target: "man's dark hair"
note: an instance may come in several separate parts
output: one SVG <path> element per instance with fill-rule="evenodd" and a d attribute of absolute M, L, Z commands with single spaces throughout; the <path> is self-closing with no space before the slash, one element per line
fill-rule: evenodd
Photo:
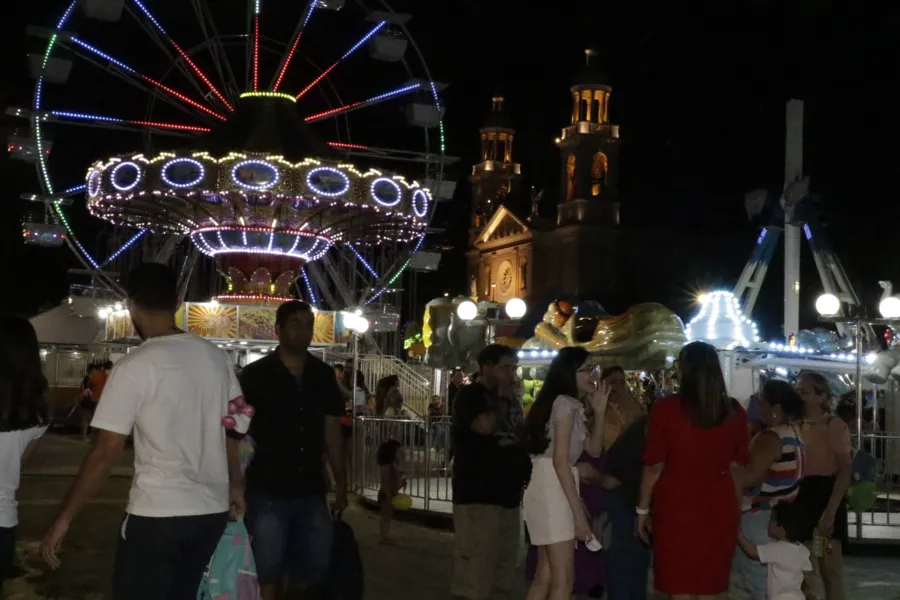
<path fill-rule="evenodd" d="M 814 525 L 809 517 L 808 513 L 800 506 L 793 502 L 780 502 L 772 508 L 772 515 L 776 523 L 785 530 L 787 540 L 791 542 L 804 542 L 811 538 L 811 530 Z"/>
<path fill-rule="evenodd" d="M 276 325 L 284 325 L 292 315 L 303 312 L 312 314 L 312 309 L 310 305 L 300 300 L 290 300 L 280 305 L 276 312 Z"/>
<path fill-rule="evenodd" d="M 478 363 L 480 368 L 496 365 L 504 358 L 510 358 L 515 360 L 517 358 L 515 350 L 508 346 L 500 344 L 489 344 L 478 354 Z"/>
<path fill-rule="evenodd" d="M 600 379 L 603 380 L 616 373 L 620 373 L 625 376 L 625 371 L 621 366 L 617 365 L 614 365 L 603 368 L 601 372 Z"/>
<path fill-rule="evenodd" d="M 343 364 L 341 363 L 336 363 L 333 368 L 337 371 L 341 373 L 345 373 L 345 368 Z"/>
<path fill-rule="evenodd" d="M 178 307 L 177 278 L 173 270 L 164 264 L 148 262 L 136 266 L 128 273 L 124 287 L 127 297 L 139 307 L 151 311 L 168 312 L 175 313 Z"/>

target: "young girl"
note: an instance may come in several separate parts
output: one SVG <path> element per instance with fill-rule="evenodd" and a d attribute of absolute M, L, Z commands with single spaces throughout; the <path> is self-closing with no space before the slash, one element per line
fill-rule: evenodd
<path fill-rule="evenodd" d="M 27 320 L 10 316 L 0 317 L 0 592 L 2 592 L 3 582 L 13 563 L 15 554 L 15 529 L 18 523 L 16 493 L 19 486 L 21 466 L 34 449 L 40 437 L 46 432 L 49 420 L 45 397 L 47 382 L 42 373 L 37 337 L 33 328 Z"/>
<path fill-rule="evenodd" d="M 381 519 L 381 543 L 390 543 L 390 526 L 394 510 L 393 499 L 406 485 L 406 479 L 402 470 L 403 458 L 403 446 L 399 441 L 391 439 L 383 443 L 379 448 L 377 454 L 377 460 L 381 475 L 381 482 L 378 494 L 378 501 L 380 505 Z"/>
<path fill-rule="evenodd" d="M 801 589 L 805 572 L 812 571 L 809 550 L 801 543 L 809 526 L 805 512 L 798 504 L 790 502 L 781 502 L 772 508 L 768 534 L 775 541 L 756 546 L 741 534 L 738 539 L 738 544 L 748 556 L 766 565 L 768 570 L 767 583 L 767 600 L 804 600 L 804 595 Z"/>

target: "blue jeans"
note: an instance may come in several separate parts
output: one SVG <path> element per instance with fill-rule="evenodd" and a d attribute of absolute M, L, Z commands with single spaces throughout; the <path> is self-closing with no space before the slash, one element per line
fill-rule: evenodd
<path fill-rule="evenodd" d="M 615 491 L 606 493 L 605 499 L 610 528 L 610 541 L 607 553 L 607 588 L 608 600 L 647 600 L 648 577 L 651 559 L 651 551 L 635 533 L 635 504 Z"/>
<path fill-rule="evenodd" d="M 251 544 L 256 563 L 259 583 L 263 585 L 280 584 L 287 578 L 292 581 L 314 584 L 323 582 L 327 575 L 331 560 L 333 540 L 333 521 L 324 495 L 316 494 L 291 498 L 278 498 L 255 492 L 248 492 L 246 524 L 251 537 Z"/>
<path fill-rule="evenodd" d="M 739 547 L 735 555 L 734 564 L 744 584 L 755 600 L 767 600 L 767 567 L 758 560 L 748 557 Z M 757 513 L 743 513 L 741 519 L 741 533 L 752 543 L 756 545 L 764 544 L 773 541 L 768 534 L 768 527 L 772 511 L 765 510 Z"/>

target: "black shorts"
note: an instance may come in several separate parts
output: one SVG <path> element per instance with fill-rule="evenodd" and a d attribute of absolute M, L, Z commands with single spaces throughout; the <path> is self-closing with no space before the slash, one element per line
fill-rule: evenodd
<path fill-rule="evenodd" d="M 10 574 L 12 570 L 15 558 L 15 541 L 16 527 L 11 528 L 0 527 L 0 593 L 2 593 L 3 585 L 5 580 Z"/>
<path fill-rule="evenodd" d="M 126 515 L 120 529 L 113 576 L 113 600 L 195 600 L 204 573 L 226 527 L 227 513 L 177 517 L 146 517 Z"/>
<path fill-rule="evenodd" d="M 348 440 L 352 438 L 353 434 L 353 425 L 349 425 L 341 424 L 341 432 L 343 439 Z"/>
<path fill-rule="evenodd" d="M 794 502 L 805 510 L 810 521 L 815 527 L 826 508 L 837 478 L 833 476 L 806 476 L 801 481 L 798 495 Z M 840 541 L 844 547 L 848 542 L 849 529 L 848 524 L 848 514 L 846 502 L 841 502 L 834 519 L 832 539 Z M 811 528 L 806 541 L 812 540 L 813 532 Z"/>

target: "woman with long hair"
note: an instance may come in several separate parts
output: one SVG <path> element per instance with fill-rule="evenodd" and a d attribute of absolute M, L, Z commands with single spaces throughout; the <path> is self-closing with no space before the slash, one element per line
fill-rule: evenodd
<path fill-rule="evenodd" d="M 375 412 L 377 416 L 383 416 L 388 405 L 387 401 L 388 397 L 392 390 L 399 390 L 399 377 L 396 375 L 389 375 L 378 381 L 376 385 L 375 398 Z"/>
<path fill-rule="evenodd" d="M 48 414 L 45 396 L 48 384 L 42 372 L 37 337 L 32 325 L 25 319 L 12 316 L 1 316 L 0 321 L 0 592 L 3 582 L 13 563 L 15 552 L 15 531 L 18 521 L 16 494 L 20 480 L 21 465 L 34 449 L 38 440 L 46 431 L 48 424 Z"/>
<path fill-rule="evenodd" d="M 803 475 L 803 445 L 799 430 L 804 408 L 802 399 L 788 382 L 771 379 L 763 384 L 757 399 L 758 417 L 763 429 L 753 437 L 750 447 L 750 460 L 743 474 L 744 495 L 741 520 L 741 534 L 754 545 L 766 544 L 773 541 L 768 532 L 773 507 L 782 502 L 793 502 L 798 495 Z M 735 555 L 735 562 L 745 584 L 755 600 L 767 600 L 767 566 L 739 550 Z"/>
<path fill-rule="evenodd" d="M 682 348 L 678 361 L 680 394 L 657 400 L 651 412 L 648 427 L 640 494 L 636 510 L 638 531 L 646 543 L 651 541 L 650 512 L 653 511 L 652 536 L 654 581 L 656 589 L 674 599 L 711 598 L 726 591 L 739 530 L 740 514 L 738 500 L 742 476 L 740 466 L 749 462 L 747 418 L 743 408 L 728 395 L 717 352 L 710 344 L 694 341 Z"/>
<path fill-rule="evenodd" d="M 828 551 L 822 556 L 817 557 L 827 600 L 844 600 L 844 591 L 842 577 L 842 548 L 846 545 L 848 537 L 848 518 L 845 495 L 851 481 L 852 473 L 851 445 L 849 431 L 845 422 L 831 414 L 832 391 L 829 381 L 819 373 L 805 372 L 798 379 L 796 388 L 804 404 L 804 417 L 801 430 L 804 442 L 806 460 L 804 475 L 796 502 L 805 509 L 820 537 L 830 539 Z"/>
<path fill-rule="evenodd" d="M 593 538 L 591 520 L 580 497 L 576 464 L 584 451 L 594 457 L 602 453 L 605 408 L 609 397 L 609 387 L 603 383 L 598 386 L 599 370 L 592 362 L 589 353 L 581 347 L 562 348 L 549 367 L 547 377 L 526 419 L 526 445 L 533 462 L 532 476 L 524 495 L 524 517 L 531 543 L 538 547 L 538 566 L 526 600 L 570 600 L 574 585 L 574 563 L 575 543 L 589 543 Z M 585 412 L 587 406 L 593 411 L 594 419 L 589 431 Z"/>

